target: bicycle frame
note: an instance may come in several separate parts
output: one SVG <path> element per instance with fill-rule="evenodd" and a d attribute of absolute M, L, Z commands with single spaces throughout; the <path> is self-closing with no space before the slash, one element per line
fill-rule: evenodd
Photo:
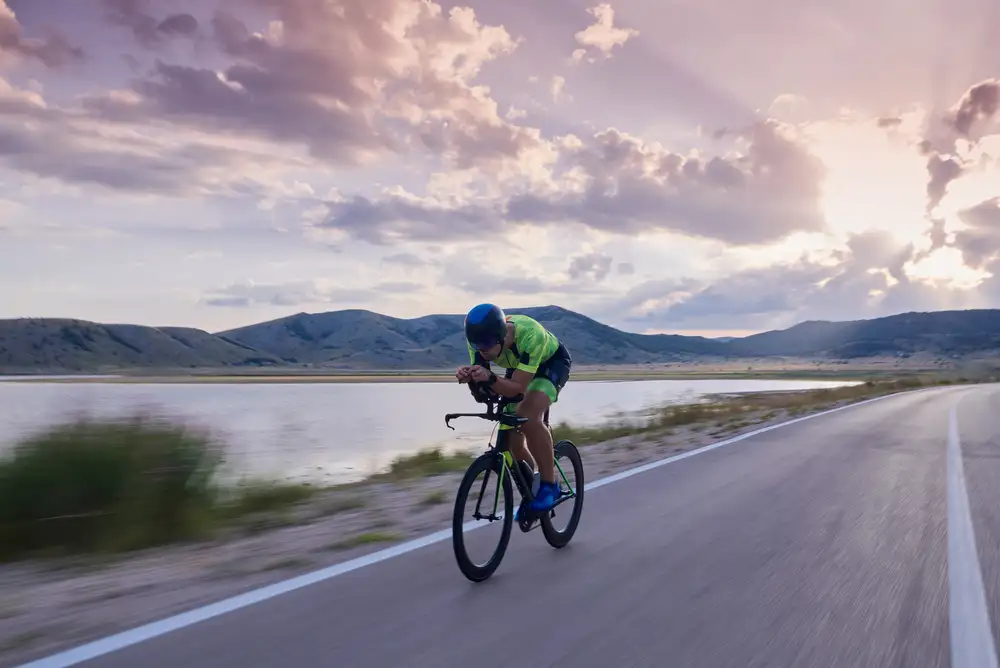
<path fill-rule="evenodd" d="M 520 428 L 528 419 L 516 415 L 503 413 L 503 408 L 507 405 L 517 403 L 523 399 L 523 393 L 513 397 L 502 397 L 490 391 L 485 401 L 488 410 L 484 413 L 459 413 L 445 415 L 445 425 L 454 430 L 450 424 L 451 420 L 460 417 L 476 417 L 498 422 L 511 428 L 499 430 L 495 444 L 488 445 L 487 452 L 500 461 L 500 477 L 495 495 L 492 513 L 487 516 L 482 516 L 480 508 L 488 480 L 489 471 L 485 474 L 473 517 L 477 519 L 487 519 L 491 522 L 500 519 L 496 514 L 504 475 L 511 475 L 522 499 L 528 503 L 534 499 L 530 480 L 526 480 L 520 466 L 516 465 L 507 437 L 511 430 L 520 433 Z M 561 495 L 551 510 L 565 501 L 576 496 L 576 492 L 566 477 L 553 451 L 554 464 L 570 492 Z M 550 409 L 547 409 L 543 417 L 543 422 L 552 434 L 549 419 Z M 535 518 L 529 518 L 530 523 Z M 527 530 L 523 524 L 522 530 Z M 519 522 L 525 518 L 519 518 Z"/>

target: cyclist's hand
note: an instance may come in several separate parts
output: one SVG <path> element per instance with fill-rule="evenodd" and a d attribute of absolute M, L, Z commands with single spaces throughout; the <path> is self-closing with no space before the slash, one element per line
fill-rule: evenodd
<path fill-rule="evenodd" d="M 491 376 L 490 371 L 481 366 L 473 366 L 469 373 L 471 379 L 477 382 L 484 382 L 490 379 Z"/>
<path fill-rule="evenodd" d="M 461 366 L 456 371 L 456 377 L 458 381 L 463 383 L 467 383 L 471 380 L 470 376 L 470 372 L 473 367 L 467 366 Z"/>
<path fill-rule="evenodd" d="M 476 402 L 481 403 L 488 403 L 489 394 L 489 390 L 480 385 L 474 381 L 469 381 L 468 386 L 472 395 Z"/>

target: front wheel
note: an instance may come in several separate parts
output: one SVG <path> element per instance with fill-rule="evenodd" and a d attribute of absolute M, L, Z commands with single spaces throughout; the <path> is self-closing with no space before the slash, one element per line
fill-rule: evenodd
<path fill-rule="evenodd" d="M 583 508 L 585 481 L 582 460 L 577 448 L 570 440 L 563 440 L 555 445 L 554 450 L 556 465 L 556 476 L 560 489 L 560 499 L 567 497 L 551 511 L 544 514 L 541 519 L 541 528 L 546 540 L 552 547 L 559 548 L 565 547 L 571 540 L 578 526 Z M 557 529 L 553 520 L 567 515 L 569 519 L 564 529 Z"/>
<path fill-rule="evenodd" d="M 513 520 L 513 494 L 510 476 L 504 468 L 502 458 L 488 452 L 480 456 L 472 463 L 461 481 L 456 498 L 453 515 L 453 545 L 455 557 L 461 571 L 470 581 L 479 582 L 489 578 L 500 564 L 510 539 Z M 499 539 L 489 558 L 478 565 L 470 555 L 470 547 L 487 547 L 493 543 L 483 530 L 491 528 L 501 521 Z M 464 532 L 467 501 L 472 501 L 472 520 L 489 522 L 488 526 L 468 527 L 477 529 L 468 542 Z M 481 484 L 476 482 L 481 473 L 483 477 Z"/>

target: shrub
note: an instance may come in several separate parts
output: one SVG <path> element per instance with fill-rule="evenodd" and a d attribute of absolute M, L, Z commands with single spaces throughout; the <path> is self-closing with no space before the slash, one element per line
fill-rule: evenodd
<path fill-rule="evenodd" d="M 10 558 L 33 552 L 57 553 L 89 551 L 122 551 L 198 537 L 210 528 L 217 491 L 213 478 L 221 462 L 221 452 L 206 435 L 196 430 L 139 416 L 121 420 L 77 419 L 54 427 L 19 444 L 0 461 L 0 558 Z"/>
<path fill-rule="evenodd" d="M 413 455 L 396 457 L 391 464 L 388 473 L 374 475 L 371 479 L 378 480 L 384 479 L 399 480 L 426 477 L 455 472 L 461 472 L 466 470 L 476 456 L 466 451 L 447 455 L 439 448 L 420 451 Z"/>

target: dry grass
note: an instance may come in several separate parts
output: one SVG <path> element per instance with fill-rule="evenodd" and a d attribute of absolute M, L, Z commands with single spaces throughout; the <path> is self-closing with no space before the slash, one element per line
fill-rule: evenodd
<path fill-rule="evenodd" d="M 446 502 L 448 499 L 448 494 L 443 490 L 435 490 L 427 493 L 422 499 L 420 503 L 421 506 L 432 506 L 439 505 Z"/>
<path fill-rule="evenodd" d="M 401 536 L 395 533 L 378 531 L 369 531 L 345 539 L 330 545 L 327 549 L 334 551 L 344 550 L 368 544 L 388 542 L 394 542 L 400 540 Z"/>
<path fill-rule="evenodd" d="M 279 511 L 306 502 L 319 492 L 320 488 L 305 484 L 289 483 L 280 483 L 272 481 L 253 481 L 242 484 L 234 490 L 229 502 L 224 508 L 225 512 L 231 516 L 238 517 L 253 514 Z"/>
<path fill-rule="evenodd" d="M 385 481 L 397 481 L 465 471 L 474 459 L 474 455 L 467 453 L 444 454 L 440 448 L 421 451 L 413 455 L 398 457 L 392 463 L 387 472 L 374 475 L 369 479 L 374 482 Z"/>

